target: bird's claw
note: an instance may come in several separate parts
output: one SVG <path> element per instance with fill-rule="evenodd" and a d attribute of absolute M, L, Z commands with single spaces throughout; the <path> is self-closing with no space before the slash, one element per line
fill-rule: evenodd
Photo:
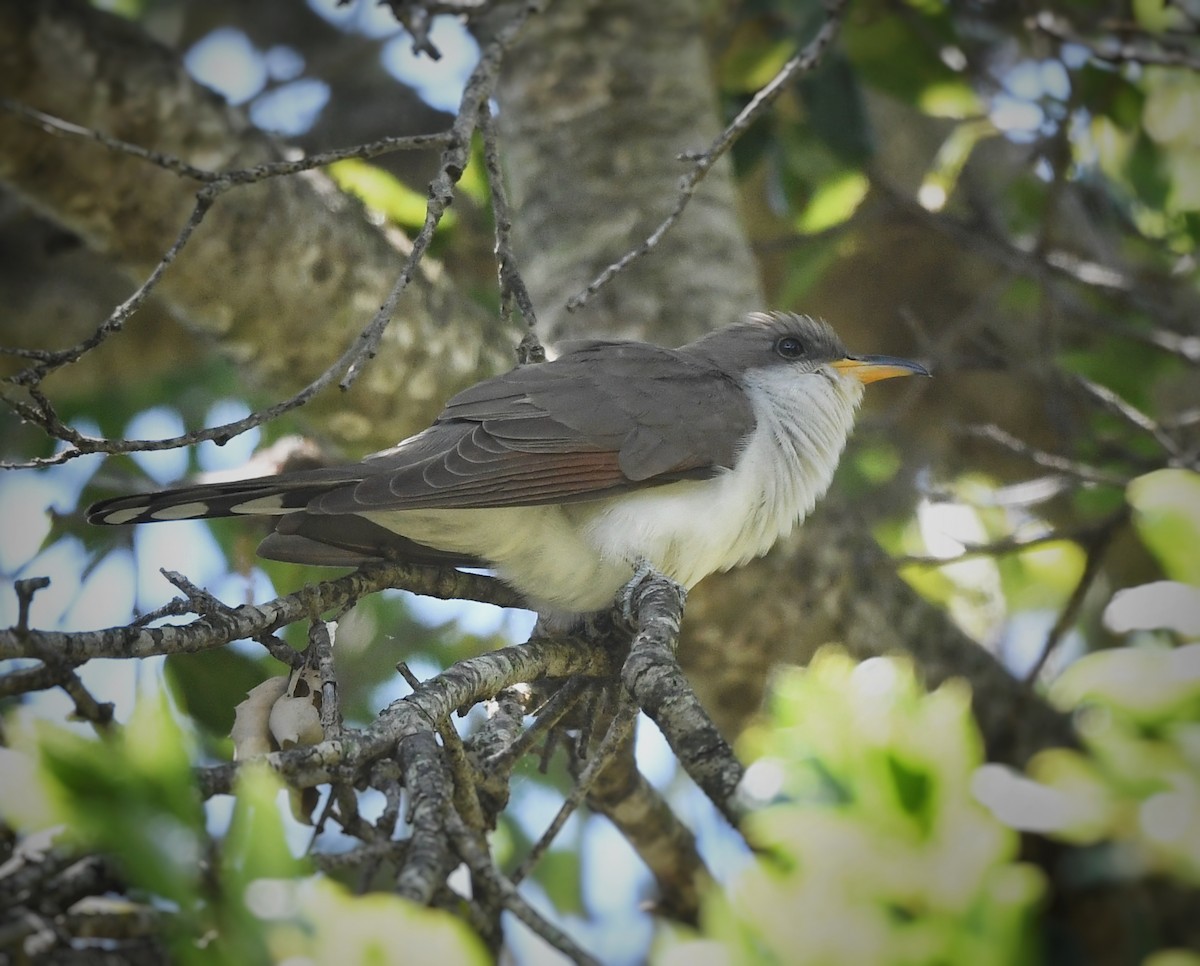
<path fill-rule="evenodd" d="M 632 632 L 636 632 L 639 625 L 639 614 L 642 602 L 641 597 L 643 592 L 652 584 L 658 581 L 668 582 L 676 587 L 680 595 L 686 595 L 685 589 L 663 573 L 645 558 L 639 558 L 635 563 L 632 576 L 617 593 L 615 615 L 622 624 Z"/>

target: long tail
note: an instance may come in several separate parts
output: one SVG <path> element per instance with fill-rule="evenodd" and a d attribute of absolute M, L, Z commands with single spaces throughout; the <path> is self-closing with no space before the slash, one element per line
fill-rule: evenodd
<path fill-rule="evenodd" d="M 303 509 L 310 500 L 334 487 L 357 481 L 326 472 L 323 479 L 297 478 L 290 480 L 286 476 L 270 476 L 232 482 L 194 485 L 108 499 L 95 503 L 86 510 L 88 523 L 110 525 L 135 524 L 160 521 L 213 518 L 240 515 L 283 515 Z"/>

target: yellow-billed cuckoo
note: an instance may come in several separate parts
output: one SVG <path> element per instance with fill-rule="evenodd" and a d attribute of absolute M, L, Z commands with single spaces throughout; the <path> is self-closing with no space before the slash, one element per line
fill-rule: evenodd
<path fill-rule="evenodd" d="M 119 524 L 240 515 L 278 516 L 277 524 L 258 549 L 266 559 L 349 567 L 387 559 L 491 568 L 545 615 L 587 613 L 606 607 L 642 560 L 689 588 L 705 576 L 760 556 L 804 518 L 830 484 L 866 382 L 928 372 L 917 363 L 888 357 L 850 355 L 828 325 L 802 315 L 757 313 L 675 350 L 632 341 L 584 341 L 566 344 L 560 357 L 485 380 L 453 397 L 431 427 L 358 463 L 231 482 L 186 487 L 102 501 L 88 509 L 89 522 Z"/>

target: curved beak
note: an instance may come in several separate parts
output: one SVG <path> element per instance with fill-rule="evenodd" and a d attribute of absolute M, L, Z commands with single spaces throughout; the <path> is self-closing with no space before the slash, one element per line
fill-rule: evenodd
<path fill-rule="evenodd" d="M 912 361 L 895 357 L 879 355 L 846 356 L 840 360 L 834 361 L 831 365 L 842 372 L 853 376 L 865 384 L 889 378 L 917 375 L 930 376 L 930 372 L 924 366 Z"/>

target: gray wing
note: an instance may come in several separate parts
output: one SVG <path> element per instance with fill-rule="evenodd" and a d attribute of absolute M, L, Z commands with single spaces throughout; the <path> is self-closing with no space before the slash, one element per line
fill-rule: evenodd
<path fill-rule="evenodd" d="M 88 509 L 90 522 L 116 524 L 237 515 L 285 515 L 290 523 L 279 530 L 297 529 L 298 517 L 351 514 L 367 510 L 513 506 L 581 501 L 640 487 L 687 479 L 704 479 L 734 465 L 742 439 L 753 430 L 754 416 L 743 391 L 716 366 L 648 343 L 579 343 L 553 362 L 523 367 L 478 384 L 453 397 L 431 428 L 359 463 L 219 484 L 197 485 L 104 501 Z M 346 542 L 368 547 L 385 535 L 366 533 Z"/>
<path fill-rule="evenodd" d="M 362 481 L 323 493 L 308 503 L 309 512 L 338 514 L 363 510 L 510 506 L 581 501 L 631 489 L 681 480 L 708 478 L 733 465 L 744 437 L 754 429 L 753 413 L 743 391 L 719 369 L 669 349 L 641 343 L 580 343 L 551 363 L 523 367 L 473 386 L 451 399 L 431 429 L 361 463 Z"/>

